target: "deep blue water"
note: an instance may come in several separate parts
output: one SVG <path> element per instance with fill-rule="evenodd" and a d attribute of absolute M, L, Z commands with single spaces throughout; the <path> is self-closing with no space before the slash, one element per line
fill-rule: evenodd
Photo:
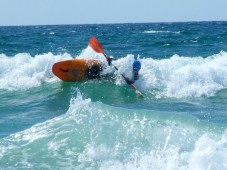
<path fill-rule="evenodd" d="M 18 53 L 24 52 L 29 53 L 33 56 L 37 54 L 41 54 L 51 52 L 54 54 L 68 53 L 72 55 L 77 55 L 86 47 L 91 36 L 96 36 L 102 43 L 109 55 L 112 55 L 116 57 L 122 57 L 127 55 L 127 54 L 140 55 L 144 57 L 151 57 L 157 59 L 161 59 L 165 57 L 170 57 L 175 54 L 182 56 L 196 57 L 201 56 L 206 57 L 220 52 L 221 51 L 226 51 L 227 35 L 227 22 L 191 22 L 187 23 L 162 23 L 126 24 L 93 25 L 81 25 L 31 26 L 5 27 L 1 27 L 0 38 L 1 47 L 0 48 L 1 52 L 9 56 L 13 56 Z"/>
<path fill-rule="evenodd" d="M 187 22 L 185 23 L 155 23 L 133 24 L 81 25 L 31 26 L 0 27 L 0 165 L 0 169 L 142 169 L 226 169 L 227 155 L 227 125 L 227 22 Z M 118 59 L 112 63 L 120 69 L 115 74 L 117 78 L 113 81 L 104 81 L 100 80 L 68 83 L 62 82 L 52 74 L 51 68 L 54 63 L 63 60 L 75 58 L 98 59 L 105 62 L 104 56 L 96 53 L 88 46 L 89 39 L 93 36 L 97 37 L 106 53 Z M 133 59 L 137 57 L 142 62 L 140 78 L 134 85 L 143 93 L 144 98 L 139 97 L 132 89 L 127 86 L 122 78 L 121 74 L 131 75 Z M 108 67 L 103 72 L 115 69 Z"/>

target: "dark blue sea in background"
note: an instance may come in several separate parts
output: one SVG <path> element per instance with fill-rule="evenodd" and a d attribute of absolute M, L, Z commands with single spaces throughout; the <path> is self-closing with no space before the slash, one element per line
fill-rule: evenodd
<path fill-rule="evenodd" d="M 28 26 L 0 27 L 0 165 L 0 169 L 126 169 L 169 169 L 173 170 L 198 169 L 223 170 L 227 169 L 227 50 L 227 22 L 185 22 L 183 23 L 152 23 L 130 24 L 65 25 L 45 26 Z M 97 59 L 106 62 L 104 56 L 95 52 L 88 46 L 89 40 L 92 36 L 96 37 L 101 43 L 106 54 L 117 58 L 113 63 L 119 70 L 115 72 L 116 78 L 111 81 L 97 80 L 81 82 L 62 82 L 52 74 L 52 65 L 56 62 L 74 58 Z M 140 78 L 135 84 L 145 97 L 140 97 L 122 80 L 121 73 L 131 77 L 133 58 L 138 58 L 142 64 Z M 103 73 L 111 71 L 112 67 L 107 66 Z"/>

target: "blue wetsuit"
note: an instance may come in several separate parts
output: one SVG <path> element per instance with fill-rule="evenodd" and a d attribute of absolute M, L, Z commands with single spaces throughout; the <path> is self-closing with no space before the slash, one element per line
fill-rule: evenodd
<path fill-rule="evenodd" d="M 130 85 L 135 83 L 135 80 L 136 82 L 139 78 L 139 73 L 138 73 L 141 68 L 141 64 L 140 61 L 136 60 L 133 62 L 133 78 L 131 80 L 128 78 L 124 76 L 123 76 L 126 82 L 126 83 Z"/>
<path fill-rule="evenodd" d="M 126 83 L 130 85 L 135 83 L 135 81 L 139 79 L 139 76 L 138 71 L 133 71 L 133 78 L 131 80 L 128 78 L 124 76 L 123 76 L 126 82 Z"/>

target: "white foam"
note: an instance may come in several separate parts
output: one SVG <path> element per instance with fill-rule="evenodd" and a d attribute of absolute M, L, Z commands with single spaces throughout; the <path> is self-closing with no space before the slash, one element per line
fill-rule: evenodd
<path fill-rule="evenodd" d="M 221 52 L 206 58 L 198 57 L 187 57 L 175 55 L 167 59 L 155 60 L 151 58 L 139 58 L 142 64 L 139 81 L 138 79 L 135 84 L 140 91 L 145 92 L 150 92 L 157 97 L 173 97 L 175 98 L 190 97 L 213 96 L 220 90 L 227 88 L 227 52 Z M 22 53 L 11 57 L 6 56 L 3 54 L 0 55 L 0 89 L 8 89 L 8 90 L 29 88 L 38 86 L 43 82 L 49 82 L 60 81 L 52 73 L 51 68 L 54 63 L 61 60 L 71 59 L 73 58 L 70 54 L 56 55 L 50 53 L 39 55 L 32 57 L 30 54 Z M 130 54 L 112 62 L 118 69 L 118 71 L 115 70 L 113 66 L 109 67 L 104 56 L 95 52 L 88 46 L 80 55 L 75 58 L 96 59 L 101 61 L 107 66 L 103 73 L 109 73 L 115 71 L 116 77 L 116 85 L 124 85 L 126 84 L 121 75 L 123 74 L 131 78 L 132 76 L 132 64 L 134 60 L 134 55 Z"/>
<path fill-rule="evenodd" d="M 57 77 L 53 75 L 52 70 L 52 65 L 56 62 L 69 59 L 73 59 L 74 57 L 67 53 L 59 55 L 55 55 L 51 53 L 42 54 L 33 56 L 27 53 L 20 53 L 14 56 L 7 56 L 4 54 L 0 54 L 0 89 L 14 90 L 21 89 L 26 89 L 39 86 L 44 82 L 52 82 L 61 81 Z M 106 63 L 105 57 L 101 54 L 94 52 L 89 46 L 83 50 L 81 54 L 75 57 L 76 58 L 93 59 L 103 61 L 101 62 Z"/>
<path fill-rule="evenodd" d="M 173 170 L 179 169 L 180 170 L 191 170 L 210 169 L 214 169 L 223 170 L 227 169 L 227 158 L 226 154 L 227 150 L 226 143 L 227 145 L 227 138 L 226 133 L 222 135 L 221 139 L 214 140 L 212 137 L 207 134 L 202 135 L 195 143 L 195 148 L 191 151 L 180 152 L 180 147 L 169 143 L 167 148 L 157 147 L 156 149 L 152 150 L 148 153 L 138 152 L 139 150 L 135 148 L 132 151 L 131 155 L 134 155 L 126 161 L 122 161 L 117 159 L 106 160 L 102 161 L 100 169 L 111 170 L 115 169 L 124 170 L 129 170 L 133 169 L 137 170 L 154 169 L 160 170 L 164 169 Z M 94 153 L 97 148 L 92 151 L 90 149 L 89 153 L 93 153 L 93 154 L 89 156 L 94 156 Z M 106 156 L 106 152 L 101 155 Z M 112 149 L 112 155 L 114 152 Z M 96 152 L 99 153 L 99 151 Z"/>
<path fill-rule="evenodd" d="M 135 84 L 139 89 L 146 92 L 149 91 L 156 91 L 155 93 L 156 97 L 173 97 L 178 98 L 187 97 L 191 97 L 210 96 L 215 95 L 216 92 L 227 87 L 227 52 L 219 52 L 221 53 L 210 56 L 206 58 L 198 57 L 185 57 L 177 55 L 172 56 L 168 59 L 155 60 L 151 58 L 138 59 L 142 62 L 142 67 L 140 73 L 140 78 Z M 116 84 L 119 85 L 125 84 L 121 74 L 123 74 L 130 78 L 132 77 L 132 63 L 134 60 L 134 55 L 127 55 L 126 57 L 118 59 L 117 61 L 113 61 L 113 64 L 118 67 Z"/>
<path fill-rule="evenodd" d="M 160 96 L 181 98 L 182 97 L 189 97 L 210 96 L 215 95 L 216 92 L 227 87 L 227 52 L 220 52 L 220 53 L 206 58 L 198 57 L 183 57 L 175 55 L 168 59 L 156 60 L 151 59 L 153 58 L 145 59 L 141 60 L 142 64 L 142 68 L 140 72 L 140 78 L 138 82 L 137 82 L 141 89 L 146 90 L 158 89 L 162 91 L 157 93 L 157 97 Z"/>
<path fill-rule="evenodd" d="M 72 58 L 69 54 L 57 55 L 53 55 L 52 53 L 48 53 L 39 55 L 37 55 L 33 57 L 29 54 L 25 53 L 20 53 L 12 57 L 7 56 L 3 54 L 0 55 L 0 89 L 14 90 L 19 89 L 25 89 L 38 86 L 42 83 L 45 82 L 49 82 L 58 81 L 58 80 L 52 73 L 52 65 L 56 62 L 61 60 L 72 59 Z"/>
<path fill-rule="evenodd" d="M 103 62 L 106 62 L 105 56 L 103 54 L 95 52 L 89 45 L 88 47 L 81 52 L 81 54 L 80 54 L 75 58 L 81 58 L 89 60 L 93 59 L 91 60 L 99 60 Z"/>
<path fill-rule="evenodd" d="M 225 133 L 221 138 L 221 139 L 217 141 L 211 137 L 209 135 L 205 134 L 199 138 L 199 139 L 195 144 L 195 149 L 189 154 L 188 165 L 189 169 L 216 169 L 223 170 L 227 169 L 227 155 L 226 157 L 227 149 L 227 133 Z"/>
<path fill-rule="evenodd" d="M 158 33 L 156 34 L 161 33 L 165 33 L 169 34 L 170 33 L 175 34 L 179 34 L 182 32 L 178 31 L 160 31 L 152 30 L 148 30 L 143 32 L 144 33 L 150 34 L 154 34 Z"/>
<path fill-rule="evenodd" d="M 199 128 L 201 124 L 196 122 L 196 119 L 192 119 L 189 123 L 187 119 L 183 120 L 163 112 L 170 117 L 163 117 L 162 113 L 158 113 L 147 111 L 148 115 L 144 113 L 145 111 L 120 108 L 116 108 L 99 103 L 95 103 L 88 99 L 83 99 L 82 95 L 77 90 L 77 97 L 72 97 L 69 106 L 67 113 L 55 118 L 36 125 L 28 129 L 9 136 L 0 140 L 0 168 L 6 166 L 9 168 L 30 168 L 32 169 L 50 167 L 53 169 L 64 167 L 70 169 L 104 169 L 109 170 L 113 169 L 126 170 L 154 169 L 161 170 L 163 169 L 174 170 L 218 169 L 223 170 L 227 169 L 227 132 L 207 132 L 207 128 L 212 124 L 206 124 Z"/>

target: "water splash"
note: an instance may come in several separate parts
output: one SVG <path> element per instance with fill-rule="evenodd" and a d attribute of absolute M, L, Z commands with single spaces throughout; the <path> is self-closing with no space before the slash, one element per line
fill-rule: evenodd
<path fill-rule="evenodd" d="M 156 60 L 151 58 L 140 58 L 142 65 L 140 73 L 140 79 L 135 84 L 141 92 L 150 93 L 158 98 L 169 97 L 180 98 L 189 97 L 214 96 L 217 92 L 226 88 L 227 86 L 227 64 L 227 52 L 221 52 L 206 58 L 198 57 L 186 57 L 175 55 L 167 59 Z M 71 59 L 73 58 L 70 54 L 54 55 L 51 53 L 40 55 L 33 57 L 28 54 L 21 53 L 13 57 L 8 57 L 3 54 L 1 56 L 0 71 L 0 89 L 14 90 L 19 89 L 24 89 L 39 86 L 44 82 L 48 82 L 47 83 L 59 81 L 52 73 L 51 68 L 54 63 L 61 60 Z M 95 59 L 99 60 L 106 64 L 106 68 L 103 70 L 103 74 L 113 72 L 115 72 L 115 85 L 125 85 L 125 82 L 120 74 L 122 74 L 132 78 L 132 63 L 135 56 L 130 54 L 112 62 L 119 69 L 116 71 L 113 66 L 108 66 L 103 55 L 95 53 L 89 46 L 78 56 L 75 58 Z"/>

